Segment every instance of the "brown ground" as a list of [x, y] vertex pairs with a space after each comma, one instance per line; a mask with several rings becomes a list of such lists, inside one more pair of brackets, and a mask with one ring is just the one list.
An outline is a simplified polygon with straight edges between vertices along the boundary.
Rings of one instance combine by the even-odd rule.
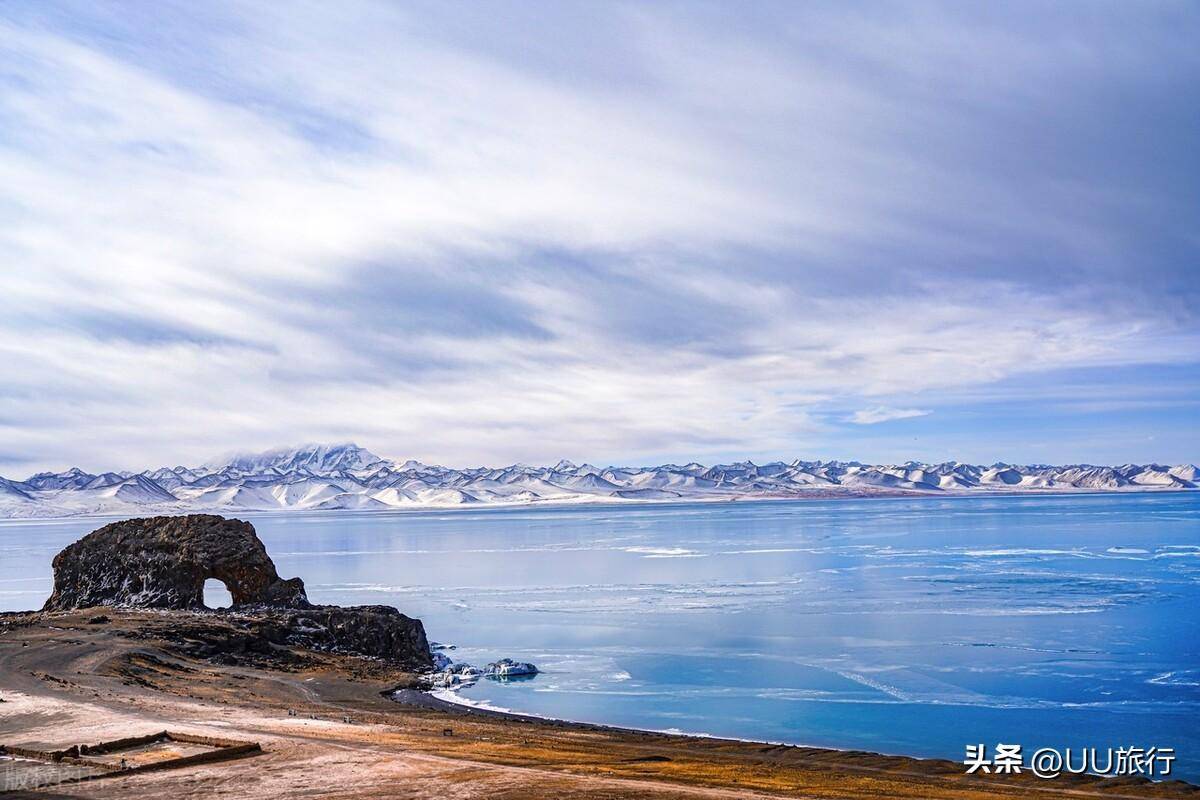
[[1153, 784], [1085, 779], [1043, 781], [1029, 776], [965, 776], [959, 763], [644, 733], [475, 713], [431, 703], [399, 705], [379, 693], [410, 678], [375, 664], [343, 656], [283, 653], [227, 666], [182, 656], [179, 615], [103, 611], [112, 621], [89, 625], [95, 611], [0, 620], [0, 743], [50, 749], [166, 730], [261, 742], [264, 754], [223, 763], [64, 785], [29, 793], [32, 797], [157, 798], [444, 798], [675, 798], [796, 797], [819, 798], [1119, 798], [1175, 797], [1200, 798], [1200, 790], [1181, 784]]

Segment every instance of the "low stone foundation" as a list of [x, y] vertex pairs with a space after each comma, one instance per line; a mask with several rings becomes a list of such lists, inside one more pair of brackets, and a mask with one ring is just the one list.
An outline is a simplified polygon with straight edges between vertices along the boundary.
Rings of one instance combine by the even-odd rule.
[[[77, 745], [57, 750], [43, 750], [15, 745], [0, 745], [0, 755], [14, 760], [0, 763], [0, 791], [26, 790], [46, 786], [117, 777], [156, 770], [173, 769], [243, 757], [263, 752], [260, 744], [163, 730], [150, 734], [97, 743]], [[196, 752], [164, 758], [143, 759], [157, 744], [168, 748], [171, 744], [190, 745]]]

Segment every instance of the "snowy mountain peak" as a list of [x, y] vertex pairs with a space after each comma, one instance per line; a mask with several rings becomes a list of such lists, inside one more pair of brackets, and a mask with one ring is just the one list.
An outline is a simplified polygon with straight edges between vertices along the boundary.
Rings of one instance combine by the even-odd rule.
[[950, 461], [932, 465], [914, 461], [872, 466], [853, 461], [774, 461], [759, 465], [746, 461], [706, 466], [697, 462], [646, 467], [600, 467], [563, 460], [551, 467], [520, 465], [458, 469], [427, 465], [411, 460], [398, 464], [351, 443], [313, 444], [234, 456], [225, 461], [197, 468], [165, 467], [136, 474], [121, 472], [88, 473], [75, 467], [60, 473], [40, 473], [20, 482], [0, 477], [0, 517], [280, 510], [376, 509], [543, 503], [718, 501], [912, 494], [936, 495], [974, 493], [1191, 490], [1200, 487], [1200, 472], [1194, 464], [1101, 466], [1078, 464], [1061, 466], [996, 463], [986, 467]]
[[235, 455], [225, 463], [209, 465], [215, 471], [227, 471], [245, 474], [265, 473], [274, 470], [281, 474], [290, 472], [307, 471], [316, 475], [367, 470], [383, 463], [384, 459], [353, 443], [343, 443], [334, 445], [308, 444], [292, 448], [283, 448], [257, 453]]

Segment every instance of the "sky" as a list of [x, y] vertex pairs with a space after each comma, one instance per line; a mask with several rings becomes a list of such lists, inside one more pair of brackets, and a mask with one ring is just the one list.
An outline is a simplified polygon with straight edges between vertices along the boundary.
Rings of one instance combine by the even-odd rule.
[[309, 441], [355, 441], [383, 455], [462, 467], [571, 460], [613, 464], [813, 458], [1039, 463], [1193, 462], [1200, 459], [1200, 9], [1192, 2], [897, 3], [505, 2], [122, 3], [9, 0], [0, 6], [0, 475], [20, 478], [41, 469], [142, 469]]

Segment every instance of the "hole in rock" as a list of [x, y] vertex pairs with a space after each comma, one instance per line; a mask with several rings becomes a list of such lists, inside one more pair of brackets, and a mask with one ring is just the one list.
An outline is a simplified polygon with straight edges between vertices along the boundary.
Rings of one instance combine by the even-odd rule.
[[203, 601], [205, 606], [210, 609], [224, 609], [232, 606], [232, 596], [226, 585], [222, 581], [211, 578], [205, 581], [203, 589]]

